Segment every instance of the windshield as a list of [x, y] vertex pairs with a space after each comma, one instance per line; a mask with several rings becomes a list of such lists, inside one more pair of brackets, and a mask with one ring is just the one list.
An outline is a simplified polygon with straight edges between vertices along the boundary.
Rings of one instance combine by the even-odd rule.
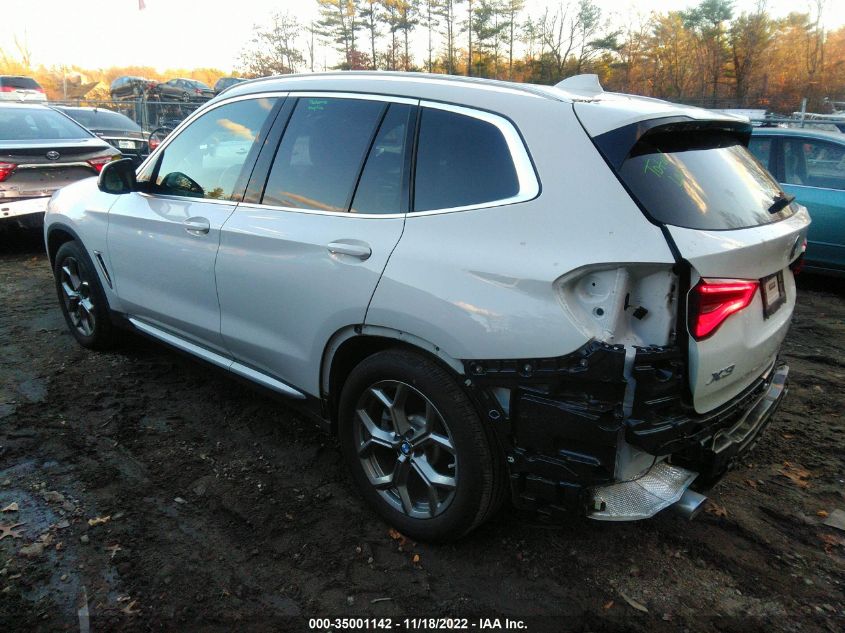
[[[648, 214], [658, 222], [685, 228], [717, 230], [746, 228], [774, 222], [793, 214], [792, 205], [774, 204], [785, 197], [777, 183], [737, 137], [725, 132], [674, 132], [648, 134], [636, 144], [619, 170], [619, 175]], [[784, 207], [779, 212], [770, 213], [769, 208]]]
[[18, 108], [9, 108], [5, 107], [0, 110], [0, 140], [48, 140], [81, 139], [91, 138], [91, 134], [76, 123], [60, 113], [47, 109], [22, 107]]

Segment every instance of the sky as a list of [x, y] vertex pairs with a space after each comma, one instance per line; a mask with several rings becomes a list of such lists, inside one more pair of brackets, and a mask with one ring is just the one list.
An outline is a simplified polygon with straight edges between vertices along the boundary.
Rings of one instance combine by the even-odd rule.
[[[287, 11], [305, 23], [317, 17], [317, 2], [313, 0], [144, 0], [145, 10], [139, 10], [139, 0], [3, 0], [3, 22], [0, 34], [0, 51], [16, 56], [16, 42], [25, 43], [31, 54], [33, 63], [48, 66], [76, 65], [87, 68], [133, 65], [151, 66], [163, 71], [169, 68], [217, 67], [226, 71], [235, 68], [240, 51], [249, 42], [254, 24], [262, 22], [275, 11]], [[652, 10], [660, 12], [688, 8], [697, 4], [701, 0], [596, 0], [605, 14], [613, 17], [616, 24], [626, 24], [638, 14], [646, 15]], [[845, 0], [827, 0], [823, 22], [829, 30], [845, 25]], [[772, 15], [780, 17], [792, 11], [809, 11], [810, 0], [768, 0], [767, 6]], [[536, 16], [546, 6], [556, 6], [557, 0], [527, 0], [528, 9]], [[325, 48], [316, 55], [318, 64], [331, 66], [337, 62], [334, 52]], [[424, 30], [420, 28], [415, 43], [416, 58], [421, 60], [424, 50]], [[734, 0], [736, 13], [754, 8], [756, 0]]]

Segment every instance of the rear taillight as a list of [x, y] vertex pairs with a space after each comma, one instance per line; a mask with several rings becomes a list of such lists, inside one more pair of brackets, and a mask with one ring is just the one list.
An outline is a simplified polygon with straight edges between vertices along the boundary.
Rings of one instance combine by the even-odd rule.
[[805, 261], [805, 255], [807, 247], [807, 241], [805, 237], [801, 246], [800, 254], [789, 266], [793, 274], [797, 276], [803, 269]]
[[199, 89], [195, 89], [195, 94], [197, 95], [201, 95], [202, 93], [203, 92]]
[[4, 162], [0, 162], [0, 182], [6, 180], [15, 170], [18, 166], [16, 164]]
[[40, 87], [37, 87], [33, 89], [38, 92], [43, 94], [44, 93], [44, 89]]
[[689, 325], [692, 336], [697, 340], [706, 338], [714, 333], [729, 316], [746, 308], [752, 301], [759, 285], [758, 281], [736, 280], [723, 280], [703, 279], [690, 291], [689, 308]]
[[103, 167], [114, 159], [114, 157], [110, 155], [108, 156], [103, 156], [97, 157], [87, 160], [88, 164], [95, 169], [97, 173], [100, 173]]
[[0, 86], [0, 92], [12, 92], [16, 91], [16, 88], [9, 86]]
[[154, 150], [159, 146], [161, 142], [159, 139], [151, 138], [150, 138], [148, 143], [150, 152]]

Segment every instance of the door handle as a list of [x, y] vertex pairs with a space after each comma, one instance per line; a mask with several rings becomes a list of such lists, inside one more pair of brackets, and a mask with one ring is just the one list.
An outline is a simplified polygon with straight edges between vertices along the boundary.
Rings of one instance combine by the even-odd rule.
[[350, 241], [339, 240], [329, 243], [327, 246], [328, 251], [333, 254], [346, 255], [359, 259], [363, 261], [371, 257], [372, 251], [368, 244], [362, 242], [349, 240]]
[[192, 217], [183, 221], [183, 226], [188, 233], [195, 235], [204, 235], [209, 233], [210, 229], [210, 223], [208, 219], [201, 217]]

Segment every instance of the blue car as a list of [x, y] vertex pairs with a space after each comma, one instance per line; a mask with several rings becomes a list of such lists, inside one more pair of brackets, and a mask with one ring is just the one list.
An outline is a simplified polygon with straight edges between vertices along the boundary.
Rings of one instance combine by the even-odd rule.
[[808, 235], [808, 246], [805, 258], [805, 269], [814, 272], [845, 276], [845, 134], [802, 128], [754, 128], [749, 148], [777, 179], [785, 192], [795, 196], [797, 202], [807, 207], [812, 219]]

